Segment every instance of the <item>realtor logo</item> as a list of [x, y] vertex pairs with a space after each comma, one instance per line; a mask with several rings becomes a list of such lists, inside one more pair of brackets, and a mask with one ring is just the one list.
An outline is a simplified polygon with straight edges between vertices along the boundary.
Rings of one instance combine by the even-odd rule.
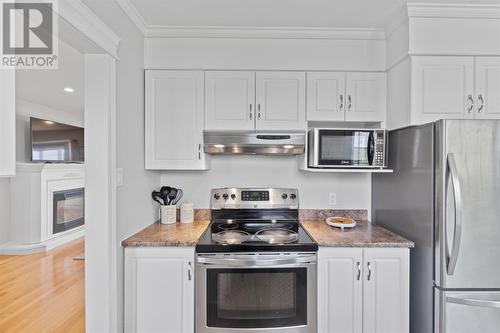
[[42, 2], [7, 1], [3, 0], [1, 5], [2, 29], [1, 37], [2, 55], [1, 67], [5, 68], [36, 69], [57, 69], [57, 54], [56, 54], [58, 43], [57, 34], [57, 18], [54, 14], [55, 0], [49, 0]]

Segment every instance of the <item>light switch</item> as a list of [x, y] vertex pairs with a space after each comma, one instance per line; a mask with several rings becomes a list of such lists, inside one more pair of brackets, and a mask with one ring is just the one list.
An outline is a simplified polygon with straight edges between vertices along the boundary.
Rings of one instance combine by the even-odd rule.
[[123, 186], [123, 168], [116, 168], [116, 187]]

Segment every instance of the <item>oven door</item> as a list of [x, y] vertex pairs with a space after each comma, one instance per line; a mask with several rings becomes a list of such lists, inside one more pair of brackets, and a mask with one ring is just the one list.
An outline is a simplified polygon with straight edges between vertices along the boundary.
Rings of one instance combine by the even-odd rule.
[[333, 129], [313, 129], [309, 138], [309, 142], [312, 155], [309, 159], [309, 167], [372, 167], [375, 155], [375, 145], [374, 130]]
[[309, 333], [316, 332], [316, 326], [317, 316], [316, 311], [317, 289], [316, 254], [234, 254], [198, 255], [196, 266], [196, 333], [213, 332], [242, 332], [285, 331], [291, 333]]

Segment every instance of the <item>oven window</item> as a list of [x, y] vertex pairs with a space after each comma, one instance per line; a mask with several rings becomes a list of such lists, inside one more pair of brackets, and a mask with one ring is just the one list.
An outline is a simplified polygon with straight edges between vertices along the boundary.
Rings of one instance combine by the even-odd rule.
[[368, 154], [369, 137], [370, 133], [369, 131], [346, 131], [337, 130], [333, 131], [320, 131], [320, 164], [329, 165], [369, 165]]
[[307, 268], [282, 268], [278, 269], [207, 269], [207, 327], [235, 328], [265, 328], [307, 325]]

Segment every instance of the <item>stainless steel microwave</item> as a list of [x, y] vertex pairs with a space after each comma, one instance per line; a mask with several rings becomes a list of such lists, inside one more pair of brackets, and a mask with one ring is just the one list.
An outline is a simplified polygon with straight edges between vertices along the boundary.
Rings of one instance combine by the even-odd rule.
[[387, 131], [379, 129], [354, 129], [332, 128], [314, 128], [309, 130], [308, 135], [308, 167], [313, 168], [385, 168], [387, 164], [386, 150], [387, 146]]

